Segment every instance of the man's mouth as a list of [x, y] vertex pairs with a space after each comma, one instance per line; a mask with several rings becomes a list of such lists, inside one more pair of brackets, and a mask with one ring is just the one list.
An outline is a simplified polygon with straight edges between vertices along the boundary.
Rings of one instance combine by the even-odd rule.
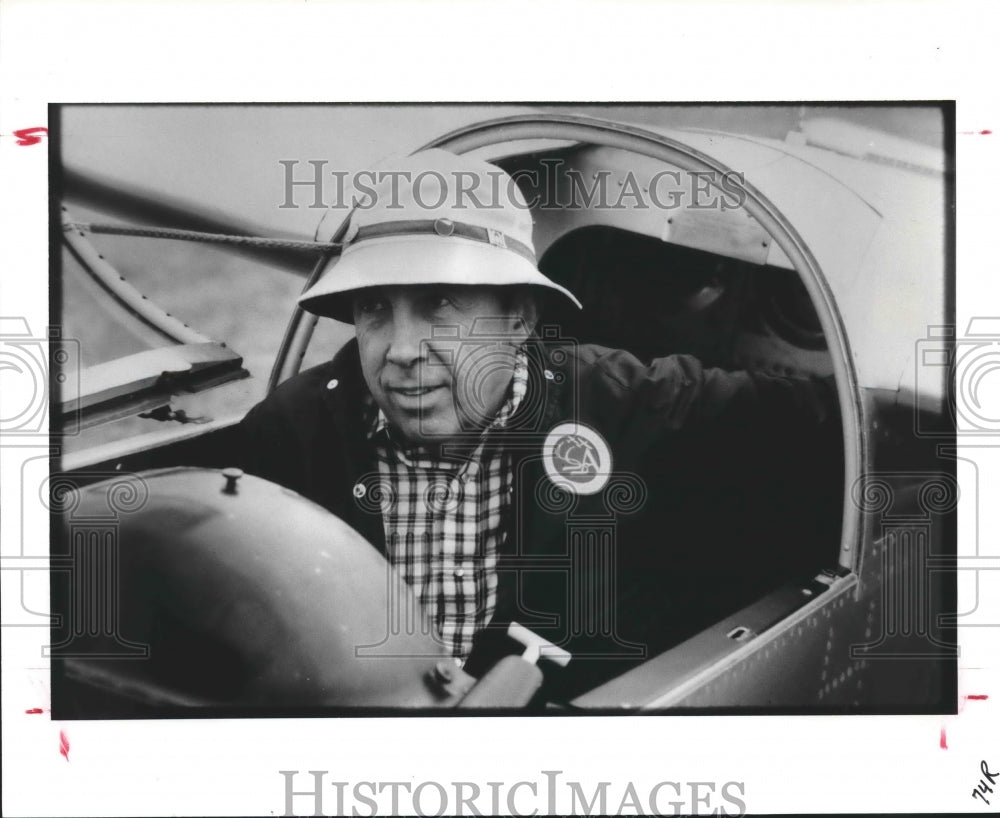
[[389, 392], [397, 396], [410, 397], [410, 398], [421, 397], [442, 388], [440, 385], [422, 386], [404, 386], [388, 387]]

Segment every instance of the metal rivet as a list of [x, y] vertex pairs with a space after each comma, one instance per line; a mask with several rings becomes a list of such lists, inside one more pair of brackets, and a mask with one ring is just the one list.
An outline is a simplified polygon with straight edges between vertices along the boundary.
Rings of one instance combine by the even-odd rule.
[[543, 374], [546, 379], [551, 381], [555, 379], [554, 373], [550, 370], [546, 369]]
[[435, 220], [434, 225], [434, 229], [437, 234], [443, 236], [451, 236], [454, 232], [455, 226], [453, 222], [448, 219], [440, 218]]
[[365, 485], [361, 483], [356, 483], [353, 489], [353, 494], [355, 498], [360, 498], [364, 497], [366, 493], [366, 489]]
[[222, 472], [226, 482], [222, 492], [229, 494], [237, 494], [237, 481], [244, 476], [243, 470], [236, 468], [225, 468]]
[[328, 390], [332, 390], [336, 388], [339, 384], [339, 379], [332, 379], [327, 383], [326, 387]]

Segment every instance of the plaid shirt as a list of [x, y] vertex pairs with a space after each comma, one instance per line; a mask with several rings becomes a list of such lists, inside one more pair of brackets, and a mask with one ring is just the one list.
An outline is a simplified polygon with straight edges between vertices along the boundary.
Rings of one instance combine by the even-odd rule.
[[508, 398], [470, 453], [444, 458], [423, 447], [406, 447], [394, 439], [382, 410], [378, 410], [369, 435], [375, 445], [381, 479], [393, 488], [394, 503], [382, 510], [388, 557], [431, 615], [439, 635], [457, 661], [464, 661], [471, 652], [473, 635], [490, 621], [496, 606], [498, 553], [504, 536], [503, 523], [513, 489], [513, 470], [511, 454], [495, 443], [495, 432], [504, 428], [526, 394], [528, 378], [527, 356], [523, 349], [518, 351]]

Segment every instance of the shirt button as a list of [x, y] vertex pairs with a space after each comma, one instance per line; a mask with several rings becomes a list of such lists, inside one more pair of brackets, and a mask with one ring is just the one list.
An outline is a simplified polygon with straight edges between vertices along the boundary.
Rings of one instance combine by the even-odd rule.
[[461, 568], [457, 568], [453, 571], [453, 575], [457, 578], [461, 579], [465, 574], [465, 570]]
[[332, 379], [327, 383], [326, 387], [328, 390], [332, 390], [336, 388], [339, 384], [339, 379]]
[[545, 378], [546, 379], [551, 381], [555, 379], [554, 373], [550, 370], [546, 369], [543, 373]]
[[357, 483], [353, 488], [353, 494], [355, 498], [360, 498], [364, 497], [366, 493], [366, 489], [365, 485], [361, 483]]

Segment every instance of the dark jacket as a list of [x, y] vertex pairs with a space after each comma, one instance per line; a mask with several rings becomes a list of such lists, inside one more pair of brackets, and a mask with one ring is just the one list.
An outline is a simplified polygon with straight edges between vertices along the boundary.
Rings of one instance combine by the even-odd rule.
[[[761, 480], [796, 485], [807, 471], [766, 466], [772, 457], [801, 457], [803, 441], [814, 441], [818, 429], [839, 441], [834, 390], [827, 382], [703, 368], [695, 358], [677, 355], [646, 365], [627, 352], [588, 345], [536, 341], [529, 343], [529, 391], [504, 434], [514, 453], [514, 491], [501, 558], [497, 609], [490, 627], [480, 634], [466, 667], [475, 675], [518, 646], [504, 636], [507, 622], [517, 621], [574, 654], [572, 670], [553, 672], [551, 684], [568, 696], [676, 642], [717, 615], [718, 589], [706, 587], [723, 576], [744, 577], [754, 549], [782, 530], [756, 518], [775, 518], [772, 508], [761, 514]], [[363, 419], [364, 386], [355, 342], [350, 342], [329, 362], [292, 377], [247, 414], [240, 427], [243, 468], [307, 496], [350, 524], [384, 554], [385, 546], [381, 515], [356, 497], [357, 485], [376, 478], [378, 471]], [[547, 431], [566, 420], [584, 423], [601, 432], [613, 455], [613, 476], [603, 490], [591, 495], [571, 495], [554, 487], [540, 455]], [[741, 600], [726, 591], [726, 605]]]

